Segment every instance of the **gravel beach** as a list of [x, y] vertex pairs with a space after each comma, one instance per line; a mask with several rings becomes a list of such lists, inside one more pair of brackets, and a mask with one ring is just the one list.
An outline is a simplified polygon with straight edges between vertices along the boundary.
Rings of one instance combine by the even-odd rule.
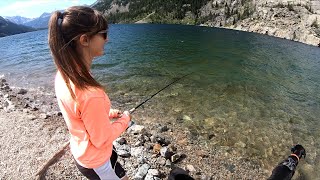
[[[233, 149], [229, 147], [218, 146], [214, 148], [210, 148], [204, 143], [199, 143], [197, 139], [192, 136], [187, 128], [181, 125], [179, 120], [175, 118], [164, 118], [158, 121], [144, 114], [144, 110], [134, 113], [134, 118], [137, 119], [137, 125], [129, 129], [118, 139], [114, 143], [120, 156], [119, 161], [125, 168], [130, 179], [167, 179], [169, 173], [172, 168], [179, 167], [185, 169], [193, 178], [205, 180], [214, 179], [266, 179], [271, 172], [271, 169], [263, 169], [259, 163], [245, 157], [238, 157], [233, 154]], [[68, 141], [69, 136], [67, 128], [57, 106], [56, 100], [53, 92], [45, 92], [41, 89], [35, 90], [30, 90], [10, 87], [9, 83], [4, 78], [0, 78], [0, 119], [1, 127], [0, 140], [1, 151], [0, 158], [0, 179], [85, 179], [76, 168], [68, 147], [61, 152], [61, 157], [57, 158], [46, 170], [41, 177], [35, 175], [52, 156], [62, 148]]]

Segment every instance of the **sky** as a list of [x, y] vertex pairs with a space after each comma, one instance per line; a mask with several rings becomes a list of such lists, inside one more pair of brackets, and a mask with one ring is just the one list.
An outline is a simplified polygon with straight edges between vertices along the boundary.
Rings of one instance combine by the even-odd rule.
[[51, 13], [52, 12], [56, 10], [62, 10], [67, 8], [68, 7], [76, 5], [90, 5], [97, 1], [95, 0], [0, 0], [0, 16], [20, 16], [30, 18], [35, 18], [40, 16], [45, 12]]

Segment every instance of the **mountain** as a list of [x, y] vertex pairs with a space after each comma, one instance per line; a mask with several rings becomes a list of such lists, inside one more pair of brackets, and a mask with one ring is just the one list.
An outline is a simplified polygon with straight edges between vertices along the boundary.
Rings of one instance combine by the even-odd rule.
[[23, 33], [28, 32], [36, 30], [35, 29], [21, 25], [16, 24], [9, 21], [0, 16], [0, 37], [2, 37], [15, 34]]
[[32, 20], [31, 18], [27, 18], [19, 16], [13, 16], [11, 17], [3, 17], [6, 19], [16, 24], [23, 24]]
[[41, 16], [30, 21], [23, 24], [23, 25], [32, 27], [37, 29], [48, 28], [48, 24], [50, 17], [51, 14], [49, 13], [43, 13]]
[[279, 0], [195, 0], [138, 0], [98, 0], [93, 7], [102, 12], [107, 16], [110, 23], [157, 23], [180, 24], [202, 25], [205, 26], [227, 28], [246, 31], [259, 33], [288, 39], [313, 45], [320, 46], [320, 0], [301, 0], [297, 1]]

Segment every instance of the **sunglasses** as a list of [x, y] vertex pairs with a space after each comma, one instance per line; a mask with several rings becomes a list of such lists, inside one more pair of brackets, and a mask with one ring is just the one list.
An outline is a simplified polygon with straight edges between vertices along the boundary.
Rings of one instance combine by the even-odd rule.
[[107, 38], [108, 30], [103, 30], [96, 33], [99, 34], [103, 35], [103, 37], [106, 41]]

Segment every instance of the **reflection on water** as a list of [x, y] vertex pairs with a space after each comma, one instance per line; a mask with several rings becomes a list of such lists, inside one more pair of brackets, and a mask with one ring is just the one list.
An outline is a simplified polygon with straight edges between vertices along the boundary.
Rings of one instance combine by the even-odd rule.
[[[301, 143], [307, 150], [307, 160], [302, 163], [298, 172], [308, 179], [313, 179], [320, 175], [319, 155], [320, 131], [319, 110], [320, 74], [319, 48], [257, 34], [212, 28], [190, 26], [168, 25], [110, 25], [110, 41], [105, 47], [106, 55], [97, 59], [93, 65], [93, 72], [98, 80], [106, 86], [112, 100], [117, 104], [122, 104], [124, 108], [131, 108], [175, 79], [191, 72], [194, 72], [156, 96], [144, 106], [149, 118], [156, 121], [167, 120], [175, 120], [182, 117], [184, 124], [200, 142], [213, 147], [229, 147], [232, 154], [236, 156], [252, 158], [260, 162], [263, 167], [269, 169], [288, 154], [292, 144]], [[9, 37], [0, 39], [0, 43], [6, 47], [9, 51], [0, 50], [0, 68], [7, 68], [5, 72], [10, 72], [12, 79], [21, 77], [18, 69], [29, 70], [22, 73], [31, 86], [40, 84], [49, 87], [52, 82], [47, 80], [54, 76], [54, 67], [46, 44], [44, 44], [47, 31], [40, 31], [31, 33], [35, 41], [37, 50], [25, 49], [21, 46], [22, 42], [26, 42], [27, 37], [20, 35], [21, 42], [16, 41], [18, 47], [25, 50], [15, 52]], [[136, 117], [143, 117], [137, 110]], [[8, 61], [11, 57], [15, 61]]]
[[[309, 151], [305, 165], [301, 165], [299, 172], [306, 178], [313, 179], [319, 174], [319, 159], [317, 154], [319, 146], [319, 98], [319, 76], [317, 72], [320, 66], [317, 57], [320, 53], [319, 49], [301, 44], [260, 35], [240, 32], [198, 27], [182, 27], [183, 30], [177, 31], [177, 26], [161, 26], [153, 32], [145, 31], [145, 40], [135, 42], [135, 46], [140, 47], [136, 55], [135, 51], [120, 55], [130, 62], [126, 71], [122, 83], [117, 83], [118, 78], [114, 79], [115, 83], [107, 83], [115, 93], [115, 97], [122, 93], [126, 93], [131, 98], [141, 99], [154, 93], [173, 80], [190, 72], [193, 73], [158, 95], [145, 107], [153, 112], [155, 119], [163, 118], [164, 111], [168, 119], [174, 119], [180, 116], [186, 117], [184, 123], [197, 138], [212, 146], [227, 146], [233, 148], [234, 155], [256, 159], [268, 170], [288, 154], [292, 145], [296, 143], [302, 143]], [[171, 34], [174, 38], [170, 38], [166, 35]], [[110, 60], [107, 55], [106, 61]], [[154, 35], [149, 38], [150, 34]]]

